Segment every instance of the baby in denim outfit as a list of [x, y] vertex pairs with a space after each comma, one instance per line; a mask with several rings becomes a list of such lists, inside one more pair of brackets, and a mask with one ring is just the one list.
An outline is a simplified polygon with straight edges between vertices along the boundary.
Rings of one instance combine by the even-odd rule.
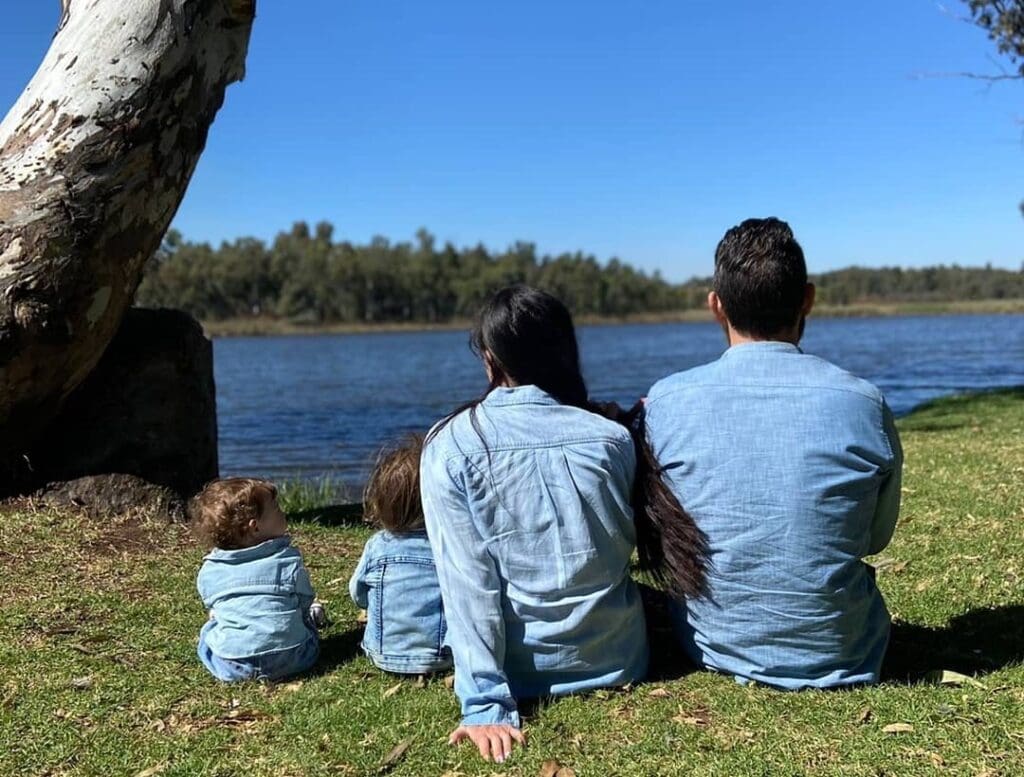
[[452, 665], [450, 650], [444, 643], [446, 628], [439, 586], [432, 553], [426, 534], [419, 494], [419, 464], [423, 438], [414, 435], [398, 448], [383, 451], [367, 485], [364, 500], [366, 519], [382, 529], [370, 538], [349, 584], [350, 594], [356, 605], [366, 610], [367, 619], [362, 648], [375, 666], [391, 673], [422, 675], [449, 669]]
[[199, 635], [198, 656], [204, 665], [216, 678], [228, 682], [253, 679], [277, 680], [312, 668], [319, 654], [318, 626], [323, 625], [323, 608], [315, 601], [311, 582], [298, 549], [291, 544], [284, 515], [276, 501], [276, 487], [269, 482], [247, 478], [230, 478], [211, 482], [192, 501], [189, 512], [195, 531], [214, 548], [205, 558], [197, 579], [197, 589], [210, 616]]

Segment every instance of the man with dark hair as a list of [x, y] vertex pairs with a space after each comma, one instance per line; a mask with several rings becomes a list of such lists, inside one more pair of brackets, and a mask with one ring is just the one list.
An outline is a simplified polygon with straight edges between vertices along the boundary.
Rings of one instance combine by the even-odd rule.
[[890, 619], [870, 566], [861, 559], [882, 550], [891, 538], [899, 512], [902, 453], [892, 414], [876, 387], [797, 347], [814, 300], [802, 250], [786, 222], [770, 218], [748, 220], [727, 232], [716, 249], [714, 284], [707, 303], [728, 339], [729, 349], [715, 362], [669, 376], [650, 389], [645, 410], [648, 437], [675, 494], [707, 537], [711, 570], [706, 598], [673, 604], [673, 621], [684, 649], [700, 666], [783, 688], [830, 687], [877, 681], [889, 637]]

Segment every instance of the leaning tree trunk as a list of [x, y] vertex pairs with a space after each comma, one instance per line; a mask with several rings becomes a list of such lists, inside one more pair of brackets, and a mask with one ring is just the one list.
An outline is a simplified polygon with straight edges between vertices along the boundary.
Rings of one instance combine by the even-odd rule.
[[28, 87], [0, 125], [0, 455], [20, 451], [95, 366], [130, 305], [146, 262], [156, 249], [181, 200], [228, 84], [242, 77], [256, 0], [63, 0], [60, 25], [46, 57]]

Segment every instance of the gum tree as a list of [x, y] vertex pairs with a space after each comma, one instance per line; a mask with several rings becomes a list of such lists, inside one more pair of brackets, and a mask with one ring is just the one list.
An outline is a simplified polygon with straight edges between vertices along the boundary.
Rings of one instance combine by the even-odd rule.
[[63, 400], [95, 366], [130, 305], [146, 260], [154, 253], [180, 203], [228, 84], [242, 78], [256, 0], [62, 0], [58, 30], [38, 71], [0, 126], [0, 453], [15, 454], [55, 414]]

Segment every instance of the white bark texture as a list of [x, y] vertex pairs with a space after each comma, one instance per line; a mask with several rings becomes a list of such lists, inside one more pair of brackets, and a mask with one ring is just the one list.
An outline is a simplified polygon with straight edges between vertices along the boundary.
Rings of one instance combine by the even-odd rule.
[[0, 450], [14, 451], [31, 438], [96, 364], [130, 305], [147, 259], [153, 254], [180, 203], [228, 84], [242, 78], [256, 0], [62, 0], [63, 16], [51, 47], [34, 78], [0, 125]]

